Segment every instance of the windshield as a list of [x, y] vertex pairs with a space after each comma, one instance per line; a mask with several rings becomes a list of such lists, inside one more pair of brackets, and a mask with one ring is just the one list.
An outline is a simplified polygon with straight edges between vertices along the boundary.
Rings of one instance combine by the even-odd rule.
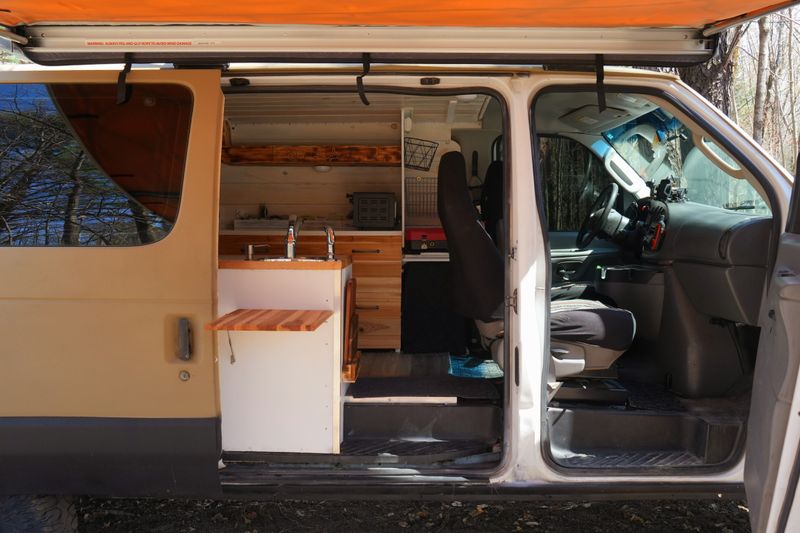
[[696, 146], [693, 134], [687, 126], [666, 110], [658, 108], [620, 126], [603, 132], [603, 136], [642, 178], [655, 184], [666, 178], [672, 179], [673, 186], [686, 188], [686, 197], [689, 201], [755, 215], [771, 215], [770, 208], [754, 187], [744, 178], [741, 166], [714, 142], [706, 137], [702, 138], [703, 147]]

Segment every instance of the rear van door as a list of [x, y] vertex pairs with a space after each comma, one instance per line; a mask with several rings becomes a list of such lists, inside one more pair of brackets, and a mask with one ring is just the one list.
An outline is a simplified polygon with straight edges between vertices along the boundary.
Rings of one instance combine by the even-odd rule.
[[0, 71], [0, 399], [0, 493], [148, 494], [210, 494], [218, 491], [217, 463], [219, 455], [219, 406], [212, 337], [202, 327], [212, 319], [212, 291], [216, 257], [217, 190], [223, 102], [217, 70], [134, 70], [124, 77], [116, 70], [72, 71], [23, 70]]

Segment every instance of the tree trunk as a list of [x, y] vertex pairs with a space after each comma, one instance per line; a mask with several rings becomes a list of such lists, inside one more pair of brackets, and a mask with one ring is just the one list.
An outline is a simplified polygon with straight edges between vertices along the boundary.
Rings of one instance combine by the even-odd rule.
[[137, 235], [141, 244], [146, 244], [156, 241], [155, 237], [151, 231], [151, 227], [146, 218], [143, 207], [136, 201], [129, 199], [128, 201], [128, 205], [131, 210], [137, 233]]
[[728, 116], [732, 116], [736, 110], [733, 98], [733, 83], [738, 45], [746, 29], [745, 27], [738, 27], [724, 32], [720, 35], [716, 53], [710, 60], [702, 64], [678, 69], [678, 73], [683, 81], [699, 93]]
[[70, 179], [72, 182], [72, 188], [68, 196], [64, 219], [64, 227], [61, 241], [63, 246], [76, 246], [80, 244], [80, 235], [81, 227], [79, 214], [80, 204], [80, 197], [83, 187], [83, 183], [78, 174], [86, 156], [82, 151], [76, 158], [70, 173]]
[[763, 143], [766, 118], [766, 108], [768, 88], [767, 86], [769, 75], [769, 63], [768, 52], [769, 30], [768, 22], [766, 17], [762, 17], [758, 22], [759, 34], [759, 43], [757, 61], [757, 70], [753, 117], [753, 137], [756, 142]]

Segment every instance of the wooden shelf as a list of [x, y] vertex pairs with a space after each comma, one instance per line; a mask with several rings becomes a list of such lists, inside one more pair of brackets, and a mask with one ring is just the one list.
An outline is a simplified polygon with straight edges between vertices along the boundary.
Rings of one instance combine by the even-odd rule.
[[402, 162], [401, 157], [401, 150], [399, 145], [266, 145], [262, 146], [224, 146], [222, 150], [222, 162], [229, 165], [314, 165], [337, 166], [400, 166]]
[[265, 309], [238, 309], [215, 320], [206, 326], [206, 330], [255, 331], [314, 331], [333, 315], [333, 311], [317, 310], [287, 310]]

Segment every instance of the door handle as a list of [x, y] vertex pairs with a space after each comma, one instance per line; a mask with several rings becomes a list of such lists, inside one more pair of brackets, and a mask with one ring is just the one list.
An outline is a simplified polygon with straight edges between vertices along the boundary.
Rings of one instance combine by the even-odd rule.
[[193, 354], [193, 331], [191, 321], [187, 318], [179, 318], [177, 326], [178, 328], [178, 348], [177, 355], [179, 359], [187, 361], [190, 360]]
[[350, 252], [353, 254], [379, 254], [383, 251], [379, 249], [354, 249]]
[[557, 267], [556, 270], [557, 274], [565, 281], [571, 280], [573, 276], [577, 273], [578, 268], [570, 268], [562, 264]]

